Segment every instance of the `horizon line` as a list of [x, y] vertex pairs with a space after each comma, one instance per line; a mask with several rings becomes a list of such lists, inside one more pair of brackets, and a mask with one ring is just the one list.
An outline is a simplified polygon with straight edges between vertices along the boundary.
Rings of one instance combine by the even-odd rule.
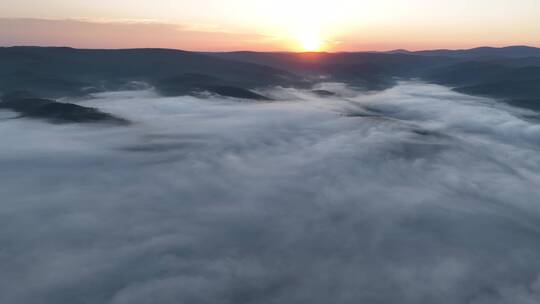
[[495, 46], [485, 45], [468, 48], [439, 48], [429, 49], [411, 50], [403, 48], [399, 48], [386, 50], [362, 50], [340, 51], [289, 51], [285, 50], [281, 51], [259, 51], [243, 49], [235, 50], [192, 50], [180, 48], [146, 47], [110, 48], [86, 48], [88, 47], [82, 48], [74, 47], [67, 45], [0, 45], [0, 48], [59, 48], [79, 50], [112, 50], [110, 51], [119, 50], [170, 50], [183, 52], [200, 53], [263, 53], [314, 54], [328, 54], [351, 53], [388, 53], [392, 52], [413, 53], [436, 51], [468, 51], [480, 49], [496, 49], [519, 48], [525, 48], [540, 49], [540, 46], [526, 45], [513, 45]]

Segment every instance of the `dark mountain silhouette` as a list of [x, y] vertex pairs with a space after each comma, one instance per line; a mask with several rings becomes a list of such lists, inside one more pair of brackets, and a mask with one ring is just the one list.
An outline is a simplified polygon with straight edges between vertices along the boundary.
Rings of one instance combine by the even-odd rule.
[[156, 85], [160, 93], [170, 96], [193, 94], [204, 91], [224, 96], [246, 99], [269, 100], [269, 98], [256, 93], [246, 88], [222, 85], [228, 81], [212, 76], [201, 74], [185, 74], [181, 75], [161, 80]]
[[540, 79], [524, 81], [504, 81], [484, 83], [472, 86], [459, 87], [454, 90], [468, 94], [482, 96], [502, 98], [507, 102], [515, 106], [524, 107], [536, 110], [540, 110]]
[[469, 94], [498, 98], [514, 105], [535, 109], [539, 109], [540, 99], [540, 49], [530, 47], [484, 48], [454, 51], [448, 50], [413, 52], [398, 50], [388, 53], [267, 53], [245, 52], [219, 53], [212, 55], [231, 60], [260, 64], [309, 77], [323, 76], [330, 80], [341, 81], [368, 89], [382, 89], [392, 86], [397, 79], [419, 78], [431, 82], [451, 86], [457, 91]]
[[512, 67], [519, 67], [536, 66], [540, 66], [540, 57], [531, 57], [509, 58], [493, 58], [488, 57], [484, 58], [475, 58], [474, 60], [478, 62], [485, 62], [500, 65]]
[[211, 92], [219, 95], [232, 97], [244, 99], [263, 100], [267, 101], [272, 99], [267, 97], [249, 90], [237, 87], [227, 86], [214, 86], [206, 89]]
[[458, 57], [456, 58], [494, 57], [521, 58], [532, 57], [540, 57], [540, 48], [525, 46], [511, 46], [507, 47], [498, 48], [490, 47], [484, 47], [462, 50], [449, 50], [445, 49], [437, 50], [415, 51], [397, 50], [387, 52], [393, 54], [409, 54], [431, 56]]
[[27, 92], [15, 92], [2, 96], [0, 100], [0, 109], [8, 109], [20, 113], [22, 117], [37, 118], [44, 119], [56, 123], [108, 123], [125, 125], [129, 123], [126, 119], [119, 118], [107, 113], [102, 112], [94, 108], [85, 107], [68, 103], [62, 103], [52, 100], [35, 97]]
[[432, 70], [423, 75], [422, 78], [440, 84], [452, 86], [459, 92], [475, 95], [498, 98], [516, 106], [525, 107], [537, 110], [540, 109], [540, 66], [516, 67], [505, 65], [500, 65], [492, 63], [469, 61]]
[[409, 77], [427, 68], [450, 62], [454, 62], [458, 60], [439, 58], [431, 58], [413, 55], [403, 54], [361, 53], [274, 53], [252, 52], [229, 52], [227, 53], [213, 53], [208, 55], [229, 60], [262, 65], [282, 70], [299, 75], [312, 81], [322, 81], [320, 80], [345, 82], [354, 86], [370, 90], [378, 90], [387, 88], [394, 85], [397, 77]]
[[[443, 50], [412, 52], [401, 50], [385, 53], [366, 52], [336, 53], [285, 53], [246, 52], [200, 53], [162, 49], [82, 50], [67, 48], [49, 48], [27, 47], [0, 48], [0, 91], [27, 90], [45, 98], [86, 95], [90, 93], [108, 90], [133, 89], [133, 83], [144, 82], [152, 86], [163, 95], [174, 96], [207, 92], [224, 96], [247, 99], [268, 100], [265, 96], [256, 93], [255, 89], [279, 85], [283, 86], [309, 88], [315, 83], [323, 81], [344, 82], [352, 86], [366, 90], [382, 90], [393, 86], [400, 79], [421, 79], [426, 81], [450, 86], [460, 92], [497, 98], [513, 104], [530, 108], [538, 108], [540, 77], [540, 48], [515, 46], [504, 48], [493, 48], [485, 47], [468, 50]], [[333, 92], [324, 92], [324, 96], [331, 96]]]
[[[83, 95], [89, 92], [124, 89], [131, 81], [143, 81], [161, 89], [173, 91], [170, 79], [182, 76], [190, 81], [179, 84], [178, 92], [198, 89], [201, 82], [206, 86], [202, 78], [197, 81], [189, 80], [191, 74], [203, 75], [213, 80], [208, 85], [230, 86], [246, 89], [290, 83], [295, 81], [295, 77], [285, 72], [267, 67], [246, 63], [233, 62], [197, 53], [174, 50], [160, 49], [96, 50], [84, 50], [65, 48], [14, 47], [10, 48], [0, 48], [0, 91], [23, 90], [30, 90], [40, 96], [55, 97], [71, 95]], [[194, 88], [188, 85], [197, 83]]]
[[453, 86], [467, 85], [473, 85], [488, 81], [499, 79], [503, 74], [512, 69], [504, 66], [492, 63], [472, 61], [467, 61], [449, 65], [445, 65], [437, 68], [433, 68], [420, 75], [423, 78], [441, 84]]

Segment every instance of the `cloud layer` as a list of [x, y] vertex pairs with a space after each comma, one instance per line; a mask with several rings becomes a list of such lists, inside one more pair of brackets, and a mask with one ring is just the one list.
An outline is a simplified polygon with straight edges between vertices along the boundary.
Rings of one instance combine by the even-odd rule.
[[133, 126], [116, 128], [76, 125], [52, 125], [42, 122], [14, 118], [11, 112], [0, 112], [0, 184], [0, 303], [367, 303], [508, 303], [523, 304], [540, 302], [540, 170], [538, 114], [459, 94], [442, 87], [408, 82], [381, 93], [366, 95], [337, 84], [324, 84], [318, 87], [340, 93], [339, 97], [321, 98], [307, 91], [279, 88], [265, 93], [280, 101], [260, 103], [210, 97], [203, 99], [191, 97], [163, 98], [150, 91], [106, 93], [80, 103], [135, 121]]

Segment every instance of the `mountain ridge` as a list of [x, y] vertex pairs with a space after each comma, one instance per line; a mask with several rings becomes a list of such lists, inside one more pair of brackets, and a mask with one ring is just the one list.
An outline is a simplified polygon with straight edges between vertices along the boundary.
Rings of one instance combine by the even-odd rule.
[[[395, 85], [399, 79], [419, 79], [429, 82], [450, 86], [462, 92], [496, 98], [511, 103], [519, 97], [519, 106], [537, 108], [540, 98], [536, 88], [540, 83], [540, 47], [514, 46], [502, 48], [483, 47], [466, 50], [437, 50], [405, 53], [401, 52], [356, 52], [322, 53], [308, 52], [301, 53], [240, 51], [236, 52], [193, 52], [181, 50], [153, 48], [108, 50], [61, 47], [19, 47], [0, 47], [0, 92], [21, 91], [27, 90], [42, 98], [54, 99], [59, 97], [82, 96], [103, 91], [132, 89], [134, 81], [147, 83], [163, 95], [172, 96], [195, 94], [210, 92], [221, 96], [248, 99], [269, 100], [266, 96], [256, 93], [257, 89], [277, 86], [309, 88], [321, 80], [345, 83], [359, 89], [370, 91], [384, 90]], [[513, 90], [502, 90], [496, 86], [511, 82]], [[522, 101], [527, 100], [530, 106]], [[538, 57], [530, 56], [538, 53]]]

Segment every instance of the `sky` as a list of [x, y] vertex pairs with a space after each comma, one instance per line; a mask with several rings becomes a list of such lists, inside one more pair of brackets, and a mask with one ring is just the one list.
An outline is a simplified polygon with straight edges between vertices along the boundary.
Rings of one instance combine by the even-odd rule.
[[345, 51], [406, 49], [465, 48], [487, 45], [493, 46], [524, 45], [540, 46], [540, 0], [409, 0], [395, 1], [387, 0], [369, 1], [335, 0], [331, 1], [315, 0], [264, 0], [260, 1], [244, 0], [98, 0], [94, 1], [72, 0], [1, 0], [0, 5], [0, 45], [46, 45], [97, 48], [160, 47], [202, 51], [239, 50], [274, 51]]

